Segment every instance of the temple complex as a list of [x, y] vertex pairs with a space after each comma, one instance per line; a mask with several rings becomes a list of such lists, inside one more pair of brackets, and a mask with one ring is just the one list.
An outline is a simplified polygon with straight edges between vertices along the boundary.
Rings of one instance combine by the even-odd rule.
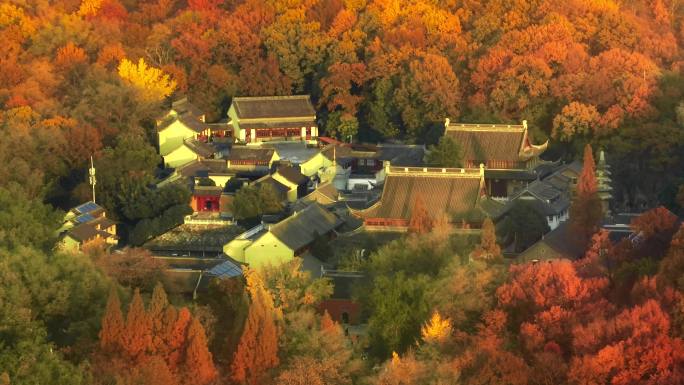
[[538, 178], [534, 169], [544, 162], [538, 158], [547, 148], [549, 142], [539, 145], [535, 145], [530, 141], [526, 120], [520, 125], [486, 124], [452, 124], [447, 117], [445, 124], [445, 135], [452, 137], [461, 147], [463, 164], [464, 168], [477, 168], [482, 163], [485, 167], [485, 182], [490, 196], [494, 199], [507, 200], [528, 183]]
[[299, 140], [303, 141], [314, 140], [318, 137], [318, 127], [316, 121], [316, 113], [311, 102], [309, 95], [296, 95], [294, 96], [240, 97], [234, 97], [228, 112], [228, 124], [233, 126], [233, 137], [238, 141], [244, 143], [255, 143], [273, 141], [284, 141]]
[[428, 216], [434, 219], [446, 213], [452, 222], [460, 222], [467, 226], [478, 227], [483, 219], [481, 202], [487, 198], [483, 167], [476, 169], [440, 168], [395, 167], [386, 164], [384, 188], [380, 200], [369, 208], [361, 210], [353, 210], [354, 215], [363, 219], [366, 226], [385, 227], [395, 229], [407, 229], [417, 201], [421, 201], [427, 212]]

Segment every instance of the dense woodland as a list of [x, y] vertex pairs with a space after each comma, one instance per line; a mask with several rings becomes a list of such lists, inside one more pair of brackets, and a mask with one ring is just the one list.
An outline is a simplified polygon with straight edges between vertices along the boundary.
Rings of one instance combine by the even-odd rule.
[[[416, 218], [410, 236], [373, 249], [369, 259], [354, 262], [369, 274], [356, 295], [368, 315], [368, 344], [351, 344], [338, 325], [316, 311], [318, 302], [331, 294], [331, 284], [299, 272], [298, 261], [260, 273], [247, 270], [244, 279], [216, 282], [195, 301], [166, 294], [156, 282], [162, 269], [145, 252], [131, 248], [108, 256], [95, 249], [83, 255], [65, 255], [52, 250], [64, 209], [91, 198], [85, 170], [92, 154], [98, 171], [97, 198], [126, 231], [124, 241], [138, 242], [173, 226], [187, 211], [188, 191], [178, 187], [150, 188], [160, 171], [153, 124], [173, 98], [186, 95], [215, 121], [223, 118], [232, 96], [312, 94], [324, 133], [344, 140], [437, 143], [446, 116], [453, 122], [530, 123], [536, 143], [551, 138], [550, 160], [579, 158], [586, 143], [605, 149], [612, 168], [618, 207], [665, 206], [679, 214], [684, 203], [684, 59], [680, 46], [684, 40], [684, 5], [676, 0], [530, 0], [187, 0], [7, 0], [0, 2], [0, 338], [0, 384], [473, 384], [684, 384], [684, 230], [661, 208], [646, 213], [633, 225], [646, 236], [642, 243], [612, 242], [589, 215], [573, 222], [588, 247], [584, 259], [505, 266], [490, 227], [474, 242], [450, 237], [447, 222], [439, 218]], [[573, 203], [575, 209], [594, 206], [591, 175], [585, 195]]]

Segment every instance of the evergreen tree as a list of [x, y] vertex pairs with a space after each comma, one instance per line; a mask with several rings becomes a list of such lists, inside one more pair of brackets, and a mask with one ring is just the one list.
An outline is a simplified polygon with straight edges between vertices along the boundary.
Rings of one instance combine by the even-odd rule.
[[597, 181], [595, 173], [595, 165], [591, 145], [587, 144], [584, 149], [583, 168], [578, 180], [577, 187], [570, 209], [570, 223], [571, 229], [577, 240], [583, 248], [587, 245], [591, 237], [598, 229], [601, 219], [603, 215], [601, 202], [597, 192]]
[[119, 298], [115, 288], [112, 288], [109, 297], [104, 315], [102, 319], [102, 326], [99, 335], [101, 349], [105, 351], [115, 351], [120, 347], [124, 326], [124, 322]]
[[507, 234], [507, 241], [514, 243], [515, 251], [523, 251], [539, 240], [543, 235], [549, 231], [548, 223], [545, 216], [534, 208], [530, 201], [522, 200], [518, 199], [513, 202], [511, 209], [503, 220], [502, 227], [503, 234]]
[[448, 167], [453, 168], [462, 167], [462, 151], [461, 147], [453, 137], [445, 135], [440, 138], [438, 144], [430, 147], [426, 157], [426, 163], [431, 166], [438, 167]]
[[138, 289], [136, 289], [128, 310], [125, 327], [122, 340], [124, 350], [132, 360], [136, 360], [145, 355], [151, 347], [152, 341], [152, 332], [150, 319], [146, 313], [143, 301]]
[[246, 269], [244, 273], [247, 283], [247, 289], [251, 301], [245, 326], [231, 366], [232, 379], [238, 383], [252, 385], [261, 384], [263, 379], [268, 375], [268, 371], [279, 364], [278, 354], [278, 333], [275, 321], [275, 311], [272, 297], [265, 287], [259, 274], [255, 270]]
[[190, 325], [187, 335], [188, 344], [185, 356], [185, 365], [184, 374], [187, 378], [185, 383], [189, 385], [204, 385], [209, 383], [217, 377], [217, 372], [212, 360], [212, 355], [209, 351], [207, 345], [207, 340], [204, 329], [200, 322], [195, 317]]

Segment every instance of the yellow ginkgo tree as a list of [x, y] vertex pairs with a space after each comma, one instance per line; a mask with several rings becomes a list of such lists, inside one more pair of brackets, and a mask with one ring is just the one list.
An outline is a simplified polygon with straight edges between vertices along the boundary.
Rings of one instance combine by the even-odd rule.
[[103, 0], [82, 0], [81, 4], [77, 13], [80, 16], [95, 16], [101, 8]]
[[160, 100], [170, 95], [175, 89], [177, 85], [175, 81], [167, 74], [160, 69], [149, 66], [145, 62], [143, 58], [140, 58], [137, 64], [123, 57], [118, 66], [118, 73], [120, 77], [134, 86], [139, 90], [145, 100], [153, 101]]
[[422, 339], [427, 343], [442, 343], [451, 335], [452, 329], [451, 321], [447, 318], [442, 318], [438, 311], [435, 311], [429, 321], [422, 327], [421, 331]]

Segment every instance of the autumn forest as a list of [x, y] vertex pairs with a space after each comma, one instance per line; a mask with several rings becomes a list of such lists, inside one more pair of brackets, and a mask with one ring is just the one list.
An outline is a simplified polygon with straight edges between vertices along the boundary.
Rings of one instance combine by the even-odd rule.
[[[684, 127], [684, 3], [671, 0], [1, 0], [0, 11], [0, 385], [202, 385], [219, 384], [352, 385], [504, 385], [589, 385], [684, 384]], [[517, 263], [503, 256], [492, 221], [485, 221], [478, 237], [453, 237], [451, 224], [436, 217], [411, 227], [408, 234], [384, 243], [368, 242], [364, 259], [346, 261], [366, 274], [352, 292], [368, 328], [361, 340], [319, 307], [335, 291], [331, 281], [302, 272], [300, 259], [260, 270], [246, 268], [238, 279], [212, 281], [202, 293], [179, 294], [161, 284], [164, 265], [144, 250], [128, 246], [112, 254], [98, 248], [75, 254], [55, 250], [56, 234], [66, 210], [92, 198], [88, 177], [91, 155], [97, 172], [96, 197], [120, 230], [121, 244], [135, 246], [178, 225], [187, 211], [190, 192], [177, 186], [152, 188], [162, 174], [155, 124], [175, 99], [186, 97], [206, 114], [207, 123], [223, 122], [234, 96], [311, 95], [321, 135], [345, 142], [396, 142], [435, 146], [444, 132], [445, 117], [453, 122], [519, 124], [525, 119], [534, 143], [550, 142], [544, 161], [585, 161], [569, 215], [582, 258]], [[603, 149], [612, 170], [614, 208], [641, 214], [630, 223], [640, 239], [615, 239], [599, 225], [594, 156]]]

